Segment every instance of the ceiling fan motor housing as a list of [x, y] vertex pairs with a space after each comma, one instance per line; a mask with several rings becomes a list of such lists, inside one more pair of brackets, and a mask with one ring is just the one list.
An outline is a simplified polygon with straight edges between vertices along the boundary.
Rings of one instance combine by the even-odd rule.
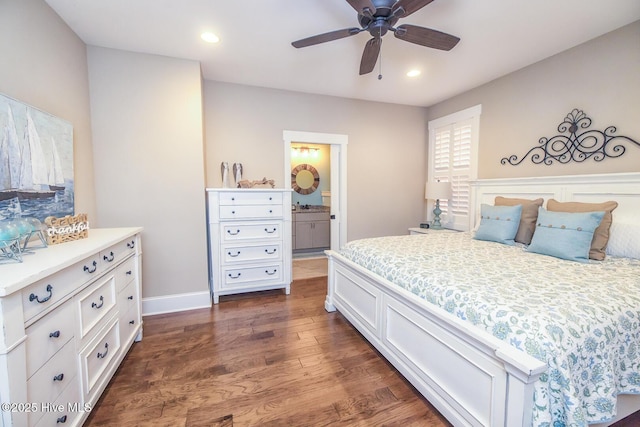
[[400, 13], [393, 13], [392, 7], [396, 2], [396, 0], [371, 0], [376, 9], [372, 15], [360, 13], [358, 13], [358, 21], [362, 28], [370, 33], [374, 37], [382, 37], [397, 23]]

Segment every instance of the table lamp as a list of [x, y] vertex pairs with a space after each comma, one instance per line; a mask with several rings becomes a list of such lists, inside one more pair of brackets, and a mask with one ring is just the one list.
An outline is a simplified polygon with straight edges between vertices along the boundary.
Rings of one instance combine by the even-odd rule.
[[431, 227], [433, 229], [442, 229], [441, 220], [440, 215], [442, 212], [440, 208], [440, 199], [449, 199], [451, 192], [451, 187], [449, 182], [443, 182], [438, 181], [434, 182], [427, 182], [425, 190], [425, 199], [430, 199], [436, 201], [434, 210], [433, 211], [434, 216]]

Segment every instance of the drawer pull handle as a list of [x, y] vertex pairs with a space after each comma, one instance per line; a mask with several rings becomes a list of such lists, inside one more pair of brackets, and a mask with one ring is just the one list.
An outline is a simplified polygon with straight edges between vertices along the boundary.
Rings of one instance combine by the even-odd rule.
[[41, 300], [39, 298], [36, 294], [32, 293], [30, 294], [29, 299], [30, 302], [34, 301], [34, 300], [41, 304], [47, 302], [52, 296], [52, 285], [48, 284], [46, 288], [46, 291], [50, 294]]
[[135, 240], [131, 240], [133, 241], [127, 243], [127, 247], [130, 249], [133, 249], [135, 246]]
[[92, 264], [93, 268], [94, 269], [90, 269], [92, 268], [85, 265], [83, 268], [84, 271], [89, 273], [90, 274], [94, 273], [97, 269], [97, 262], [95, 261], [94, 260]]
[[132, 275], [132, 270], [129, 270], [124, 273], [127, 275]]
[[56, 423], [66, 423], [67, 419], [67, 415], [65, 415], [57, 419]]
[[269, 201], [272, 201], [274, 199], [271, 197], [269, 197]]
[[108, 262], [112, 262], [114, 259], [114, 253], [111, 251], [109, 256], [105, 255], [103, 257], [104, 260]]
[[91, 306], [92, 308], [101, 309], [104, 304], [104, 299], [102, 295], [99, 297], [100, 303], [101, 304], [98, 304], [94, 302], [92, 302]]
[[272, 214], [273, 212], [274, 211], [270, 209], [269, 212], [269, 214]]
[[265, 252], [268, 254], [272, 254], [276, 253], [276, 249], [277, 250], [275, 247], [272, 251], [269, 251], [269, 249], [265, 249]]
[[127, 298], [129, 300], [133, 300], [133, 295], [132, 295]]
[[49, 338], [59, 338], [60, 336], [60, 331], [58, 330], [55, 331], [49, 334]]
[[108, 343], [105, 343], [105, 349], [104, 353], [97, 352], [97, 358], [102, 359], [106, 357], [108, 353]]
[[269, 270], [265, 270], [265, 273], [268, 275], [274, 275], [277, 271], [277, 269], [273, 269], [272, 273], [271, 271], [270, 273]]
[[234, 254], [233, 254], [230, 252], [228, 252], [228, 255], [232, 257], [236, 257], [240, 255], [240, 251], [238, 251]]
[[136, 323], [135, 322], [134, 320], [130, 320], [132, 321], [128, 321], [130, 322], [128, 323], [132, 325]]
[[53, 381], [62, 381], [64, 377], [64, 374], [62, 373], [59, 374], [53, 377]]
[[269, 229], [265, 228], [264, 230], [266, 230], [264, 231], [270, 234], [272, 234], [276, 232], [277, 230], [278, 229], [274, 227], [270, 232]]
[[230, 273], [229, 272], [228, 276], [233, 279], [236, 279], [240, 277], [241, 275], [241, 273], [237, 273], [237, 274], [238, 275], [234, 276]]
[[234, 210], [230, 213], [234, 214], [237, 212]]
[[231, 200], [234, 201], [235, 201], [235, 197], [232, 197]]
[[240, 230], [236, 230], [235, 232], [230, 231], [232, 230], [227, 230], [227, 233], [231, 235], [236, 235], [240, 233]]

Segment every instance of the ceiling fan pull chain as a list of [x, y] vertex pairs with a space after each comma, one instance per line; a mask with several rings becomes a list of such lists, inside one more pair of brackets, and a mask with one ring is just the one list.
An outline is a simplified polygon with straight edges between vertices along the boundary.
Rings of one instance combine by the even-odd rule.
[[382, 37], [380, 37], [380, 47], [378, 60], [379, 62], [379, 71], [378, 80], [381, 80], [382, 78]]

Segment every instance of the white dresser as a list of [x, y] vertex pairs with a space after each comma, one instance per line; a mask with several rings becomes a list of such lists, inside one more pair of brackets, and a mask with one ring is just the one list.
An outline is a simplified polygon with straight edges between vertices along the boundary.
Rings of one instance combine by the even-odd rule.
[[289, 295], [292, 274], [291, 221], [291, 190], [275, 189], [207, 189], [207, 209], [209, 241], [209, 270], [210, 286], [214, 304], [219, 303], [219, 296], [239, 293], [281, 288]]
[[141, 228], [120, 228], [116, 229], [91, 229], [88, 238], [36, 250], [34, 254], [24, 254], [22, 263], [0, 263], [0, 392], [2, 425], [20, 427], [27, 426], [82, 425], [134, 341], [142, 339], [141, 300]]

